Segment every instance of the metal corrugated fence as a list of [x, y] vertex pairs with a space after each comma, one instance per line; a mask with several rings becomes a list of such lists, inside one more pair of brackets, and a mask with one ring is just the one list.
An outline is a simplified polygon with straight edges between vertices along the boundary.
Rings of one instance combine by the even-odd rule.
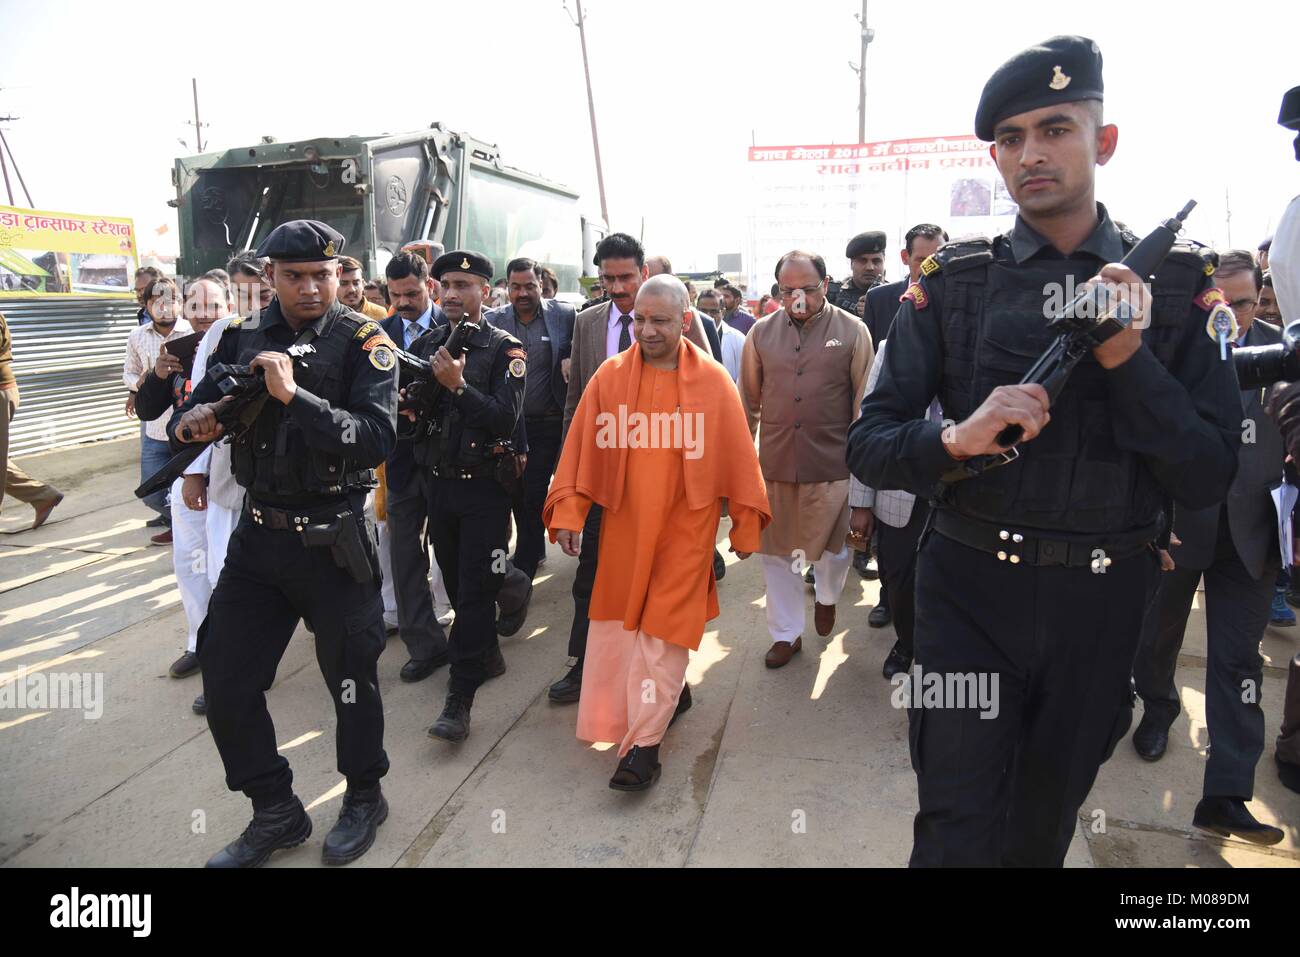
[[132, 300], [69, 297], [57, 299], [0, 299], [0, 306], [13, 340], [13, 370], [21, 392], [21, 403], [10, 429], [10, 453], [12, 457], [90, 441], [138, 433], [139, 422], [124, 415], [126, 389], [121, 378], [127, 337], [137, 325], [138, 305]]

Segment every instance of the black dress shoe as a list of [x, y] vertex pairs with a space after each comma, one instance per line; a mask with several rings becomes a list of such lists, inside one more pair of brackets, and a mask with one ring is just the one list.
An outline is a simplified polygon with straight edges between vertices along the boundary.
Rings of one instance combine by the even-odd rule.
[[296, 847], [306, 841], [312, 832], [312, 823], [299, 799], [295, 796], [281, 803], [261, 810], [255, 810], [253, 818], [240, 837], [208, 860], [206, 868], [249, 868], [261, 866], [276, 849]]
[[689, 684], [684, 684], [683, 688], [680, 694], [678, 703], [668, 726], [669, 729], [675, 724], [679, 717], [691, 708], [693, 703]]
[[362, 856], [373, 844], [379, 826], [387, 819], [389, 808], [378, 783], [369, 788], [354, 790], [349, 788], [344, 797], [338, 820], [325, 839], [322, 854], [322, 862], [328, 865], [346, 864]]
[[863, 579], [874, 577], [870, 564], [870, 553], [867, 551], [855, 551], [852, 563], [853, 567]]
[[725, 577], [726, 571], [726, 564], [724, 558], [716, 547], [713, 554], [713, 569], [715, 581], [720, 581]]
[[579, 658], [564, 677], [552, 684], [548, 691], [548, 699], [556, 703], [575, 703], [579, 700], [581, 688], [583, 667], [583, 659]]
[[400, 679], [405, 682], [418, 682], [428, 677], [438, 668], [446, 664], [448, 660], [447, 652], [428, 659], [411, 659], [403, 665], [399, 673]]
[[187, 650], [170, 666], [169, 673], [172, 678], [181, 679], [198, 673], [200, 669], [199, 661], [196, 653]]
[[201, 694], [196, 697], [192, 703], [192, 711], [198, 715], [206, 715], [207, 711], [207, 708], [204, 695]]
[[488, 658], [485, 664], [485, 676], [484, 680], [487, 680], [498, 677], [506, 673], [507, 666], [499, 646], [494, 655]]
[[1273, 845], [1282, 841], [1286, 835], [1281, 829], [1263, 824], [1255, 819], [1247, 808], [1244, 800], [1230, 797], [1203, 797], [1194, 811], [1193, 825], [1200, 829], [1223, 837], [1235, 836], [1251, 843], [1262, 845]]
[[868, 615], [868, 625], [873, 628], [880, 628], [888, 626], [892, 620], [892, 615], [890, 609], [885, 604], [877, 604]]
[[454, 743], [462, 741], [468, 736], [472, 699], [454, 692], [448, 694], [443, 712], [427, 732], [430, 736]]
[[1149, 713], [1144, 713], [1142, 718], [1132, 736], [1132, 743], [1137, 754], [1145, 761], [1152, 762], [1159, 760], [1167, 751], [1169, 726], [1162, 720]]
[[909, 671], [912, 665], [912, 657], [901, 652], [896, 643], [891, 649], [882, 667], [882, 673], [885, 678], [891, 680], [895, 676]]
[[622, 791], [641, 791], [649, 788], [657, 781], [661, 773], [661, 766], [657, 759], [659, 746], [642, 747], [634, 745], [620, 762], [614, 775], [609, 782], [609, 788]]
[[499, 636], [505, 637], [512, 636], [520, 630], [525, 621], [533, 592], [533, 587], [531, 583], [523, 601], [517, 609], [508, 613], [504, 612], [500, 613], [496, 623], [496, 631]]

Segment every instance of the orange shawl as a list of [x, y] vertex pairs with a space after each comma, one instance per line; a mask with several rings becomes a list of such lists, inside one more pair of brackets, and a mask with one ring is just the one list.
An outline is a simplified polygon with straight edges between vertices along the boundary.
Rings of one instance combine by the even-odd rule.
[[[683, 478], [687, 505], [692, 510], [710, 506], [722, 497], [760, 513], [762, 528], [771, 522], [771, 512], [756, 451], [737, 389], [723, 366], [710, 358], [683, 335], [678, 349], [678, 394], [682, 416], [702, 412], [703, 434], [700, 457], [684, 457]], [[605, 361], [586, 385], [570, 426], [543, 509], [543, 521], [549, 530], [555, 505], [567, 498], [579, 494], [610, 510], [617, 510], [622, 503], [629, 450], [624, 441], [611, 448], [600, 448], [596, 442], [598, 413], [605, 412], [617, 415], [619, 405], [635, 410], [643, 362], [639, 342]], [[557, 540], [553, 529], [550, 541]]]

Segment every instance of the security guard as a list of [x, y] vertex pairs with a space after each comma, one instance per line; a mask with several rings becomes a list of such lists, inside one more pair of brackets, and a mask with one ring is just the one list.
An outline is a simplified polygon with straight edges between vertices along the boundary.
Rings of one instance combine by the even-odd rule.
[[[368, 850], [389, 810], [379, 784], [390, 766], [383, 744], [384, 721], [377, 677], [377, 660], [385, 644], [376, 533], [364, 514], [365, 495], [375, 484], [375, 468], [394, 446], [397, 391], [393, 345], [376, 324], [337, 302], [339, 255], [345, 238], [324, 223], [300, 219], [275, 227], [256, 253], [272, 260], [266, 270], [277, 297], [255, 317], [229, 323], [208, 364], [247, 364], [263, 378], [268, 396], [250, 427], [232, 440], [232, 471], [248, 495], [197, 642], [210, 728], [232, 790], [242, 790], [253, 801], [254, 819], [241, 836], [207, 862], [210, 867], [258, 867], [277, 849], [296, 846], [311, 836], [312, 821], [293, 792], [290, 765], [280, 753], [264, 695], [300, 618], [314, 625], [316, 657], [335, 705], [338, 770], [348, 779], [338, 821], [324, 841], [324, 863], [347, 864]], [[221, 436], [222, 389], [208, 376], [168, 425], [173, 448]]]
[[[1119, 262], [1137, 240], [1094, 201], [1095, 167], [1112, 159], [1119, 132], [1101, 121], [1102, 57], [1095, 43], [1083, 37], [1057, 37], [1022, 52], [998, 69], [984, 88], [975, 123], [1020, 210], [1012, 229], [994, 239], [951, 243], [927, 260], [898, 312], [878, 383], [851, 429], [846, 459], [863, 483], [931, 496], [936, 510], [918, 548], [914, 668], [904, 678], [920, 807], [914, 822], [913, 865], [1061, 866], [1095, 775], [1129, 724], [1129, 670], [1161, 567], [1153, 543], [1169, 521], [1169, 501], [1200, 509], [1224, 499], [1235, 470], [1242, 410], [1234, 373], [1207, 332], [1211, 262], [1185, 243], [1175, 247], [1149, 285]], [[1052, 407], [1042, 386], [1017, 384], [1055, 337], [1045, 321], [1055, 297], [1073, 298], [1076, 286], [1096, 277], [1141, 319], [1086, 353]], [[1006, 451], [994, 438], [1011, 423], [1025, 429], [1018, 455], [963, 481], [962, 460]], [[947, 422], [927, 422], [926, 409], [937, 395]]]
[[850, 261], [851, 276], [849, 280], [839, 283], [833, 283], [827, 295], [834, 305], [862, 318], [865, 314], [858, 305], [868, 290], [883, 283], [887, 240], [886, 234], [881, 231], [867, 231], [854, 236], [846, 246], [845, 255]]
[[[527, 356], [518, 339], [482, 321], [482, 305], [491, 288], [492, 264], [487, 257], [469, 250], [453, 250], [433, 261], [432, 274], [443, 286], [442, 306], [449, 320], [413, 342], [411, 352], [430, 361], [438, 383], [443, 387], [434, 415], [440, 431], [417, 440], [415, 459], [429, 471], [429, 534], [456, 614], [449, 636], [449, 690], [443, 712], [428, 731], [431, 736], [453, 742], [463, 741], [468, 733], [471, 707], [479, 685], [507, 670], [498, 642], [496, 603], [508, 566], [506, 559], [511, 498], [498, 476], [516, 472], [510, 445], [522, 413]], [[481, 326], [467, 338], [462, 356], [453, 359], [444, 344], [462, 320]]]

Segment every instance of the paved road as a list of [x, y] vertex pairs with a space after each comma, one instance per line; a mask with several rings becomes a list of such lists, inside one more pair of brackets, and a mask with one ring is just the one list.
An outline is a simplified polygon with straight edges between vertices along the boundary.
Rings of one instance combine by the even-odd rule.
[[[446, 691], [446, 670], [415, 686], [396, 679], [405, 651], [395, 637], [379, 663], [392, 771], [383, 783], [393, 810], [373, 849], [356, 866], [555, 865], [905, 865], [916, 790], [908, 759], [905, 714], [894, 708], [878, 668], [894, 636], [865, 626], [879, 587], [852, 574], [831, 637], [804, 636], [804, 652], [782, 671], [767, 671], [761, 571], [756, 562], [732, 563], [720, 589], [723, 613], [709, 628], [688, 673], [696, 704], [664, 741], [664, 776], [651, 792], [627, 796], [605, 787], [615, 762], [612, 751], [584, 746], [573, 737], [574, 708], [550, 705], [544, 689], [564, 671], [573, 563], [553, 545], [524, 630], [502, 643], [510, 671], [479, 692], [469, 740], [457, 748], [426, 737]], [[22, 532], [31, 511], [11, 501], [1, 517], [0, 567], [0, 685], [21, 672], [102, 678], [102, 715], [87, 718], [84, 710], [0, 707], [0, 859], [9, 866], [197, 865], [241, 831], [249, 814], [244, 798], [228, 793], [205, 721], [188, 710], [201, 680], [172, 680], [166, 670], [184, 642], [184, 619], [172, 576], [170, 550], [148, 545], [147, 512], [130, 494], [137, 480], [136, 441], [129, 439], [24, 459], [25, 468], [63, 486], [69, 497], [44, 529]], [[1287, 841], [1269, 850], [1209, 838], [1189, 827], [1205, 761], [1203, 616], [1194, 611], [1179, 674], [1184, 707], [1164, 761], [1145, 765], [1123, 741], [1086, 802], [1068, 863], [1072, 866], [1300, 866], [1300, 798], [1280, 786], [1271, 760], [1286, 664], [1300, 642], [1300, 628], [1267, 633], [1263, 698], [1270, 740], [1257, 777], [1256, 816], [1287, 829]], [[273, 857], [272, 866], [318, 866], [320, 843], [337, 814], [344, 783], [335, 769], [332, 712], [305, 631], [292, 642], [268, 698], [282, 748], [294, 765], [296, 789], [311, 811], [317, 832], [304, 846]]]

